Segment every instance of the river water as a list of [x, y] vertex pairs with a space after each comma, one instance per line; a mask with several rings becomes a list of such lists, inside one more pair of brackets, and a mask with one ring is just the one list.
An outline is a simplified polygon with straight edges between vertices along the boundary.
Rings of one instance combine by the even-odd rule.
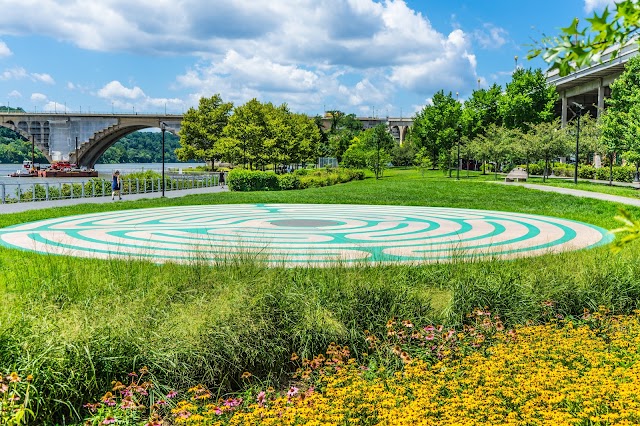
[[[71, 177], [59, 178], [21, 177], [8, 177], [9, 174], [15, 172], [23, 166], [20, 164], [0, 164], [0, 183], [11, 184], [57, 182], [86, 181], [91, 178], [83, 177], [69, 178]], [[123, 177], [130, 173], [151, 170], [161, 173], [162, 167], [162, 163], [130, 163], [126, 164], [96, 164], [95, 168], [99, 173], [99, 177], [110, 180], [113, 172], [118, 169]], [[185, 169], [198, 166], [204, 166], [206, 163], [165, 163], [165, 172], [169, 169]]]

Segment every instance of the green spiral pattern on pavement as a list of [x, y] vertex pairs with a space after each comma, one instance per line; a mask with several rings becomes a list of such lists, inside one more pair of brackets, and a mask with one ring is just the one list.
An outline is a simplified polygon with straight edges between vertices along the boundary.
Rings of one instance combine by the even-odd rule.
[[613, 238], [606, 230], [586, 223], [551, 217], [505, 212], [433, 207], [355, 205], [273, 204], [231, 204], [222, 205], [185, 206], [119, 211], [66, 217], [27, 223], [0, 229], [0, 245], [36, 252], [83, 257], [132, 259], [139, 258], [159, 263], [204, 261], [215, 263], [242, 257], [250, 257], [274, 266], [328, 266], [336, 263], [349, 264], [373, 263], [377, 264], [445, 262], [454, 259], [504, 259], [589, 248], [610, 242]]

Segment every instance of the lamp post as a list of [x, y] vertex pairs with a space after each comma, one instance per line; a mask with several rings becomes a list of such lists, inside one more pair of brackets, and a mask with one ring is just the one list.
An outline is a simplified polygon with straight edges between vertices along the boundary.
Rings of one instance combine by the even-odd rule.
[[578, 170], [579, 148], [580, 126], [580, 119], [584, 108], [580, 103], [573, 102], [573, 105], [578, 108], [577, 129], [576, 134], [576, 144], [575, 159], [574, 180], [574, 184], [578, 184]]
[[[459, 122], [456, 128], [457, 140], [457, 157], [456, 176], [456, 180], [460, 180], [460, 170], [461, 166], [460, 161], [460, 124]], [[459, 92], [456, 92], [456, 102], [459, 102]]]
[[35, 161], [34, 163], [35, 155], [35, 135], [33, 135], [31, 136], [32, 140], [31, 159], [31, 168], [30, 173], [33, 170], [35, 170]]
[[162, 181], [161, 185], [162, 189], [162, 196], [164, 199], [165, 195], [165, 138], [166, 124], [163, 122], [161, 122], [162, 142]]
[[242, 136], [243, 154], [243, 166], [246, 170], [246, 135], [244, 135]]
[[460, 172], [461, 166], [460, 153], [461, 133], [460, 125], [458, 125], [457, 130], [457, 171], [456, 180], [460, 180]]
[[75, 140], [75, 159], [76, 167], [79, 168], [78, 155], [78, 138], [76, 135]]

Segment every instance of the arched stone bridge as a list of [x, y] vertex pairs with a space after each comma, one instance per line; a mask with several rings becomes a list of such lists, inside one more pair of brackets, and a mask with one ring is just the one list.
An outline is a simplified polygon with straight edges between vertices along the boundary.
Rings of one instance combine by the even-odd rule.
[[[36, 148], [40, 150], [50, 162], [65, 161], [92, 168], [106, 150], [127, 134], [147, 128], [160, 128], [163, 122], [167, 131], [177, 134], [181, 128], [182, 115], [122, 114], [33, 113], [4, 113], [0, 110], [0, 126], [6, 127], [34, 142]], [[381, 118], [359, 117], [365, 129], [381, 124], [386, 124], [390, 132], [401, 145], [413, 120], [409, 118]], [[330, 119], [324, 118], [323, 123], [324, 128], [330, 128]]]
[[7, 127], [25, 138], [34, 142], [36, 148], [40, 150], [50, 162], [61, 161], [68, 161], [82, 166], [93, 167], [102, 154], [111, 146], [124, 136], [133, 132], [147, 128], [160, 128], [164, 122], [167, 130], [175, 134], [180, 130], [182, 115], [113, 114], [11, 113], [4, 113], [0, 112], [0, 126]]
[[[393, 135], [394, 139], [401, 145], [403, 144], [409, 129], [413, 123], [413, 119], [404, 117], [399, 118], [385, 117], [387, 118], [367, 117], [357, 117], [363, 124], [363, 128], [366, 129], [374, 127], [380, 124], [385, 124], [388, 128], [389, 132]], [[322, 125], [325, 130], [329, 130], [331, 127], [332, 119], [329, 117], [322, 117]]]

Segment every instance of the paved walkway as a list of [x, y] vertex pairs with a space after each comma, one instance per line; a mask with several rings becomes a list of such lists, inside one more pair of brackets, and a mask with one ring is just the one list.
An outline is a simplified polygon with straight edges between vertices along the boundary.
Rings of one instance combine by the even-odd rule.
[[[110, 195], [103, 197], [80, 198], [46, 201], [27, 202], [10, 204], [0, 204], [0, 214], [15, 213], [33, 210], [60, 207], [83, 204], [95, 204], [116, 203], [119, 201], [112, 201]], [[177, 198], [189, 195], [200, 194], [208, 194], [228, 191], [228, 186], [216, 186], [210, 187], [180, 190], [166, 191], [165, 198]], [[156, 198], [161, 198], [161, 192], [124, 195], [122, 201], [126, 201]]]
[[533, 184], [496, 182], [507, 185], [518, 185], [526, 188], [549, 192], [554, 192], [569, 195], [602, 200], [640, 207], [640, 199], [636, 199], [632, 198], [582, 190], [567, 188]]

